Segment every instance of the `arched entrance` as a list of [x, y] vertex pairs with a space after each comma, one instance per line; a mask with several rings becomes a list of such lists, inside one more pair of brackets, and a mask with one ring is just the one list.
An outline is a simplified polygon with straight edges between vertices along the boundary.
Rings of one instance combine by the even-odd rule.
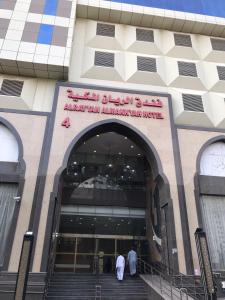
[[61, 170], [58, 180], [58, 189], [57, 196], [59, 205], [56, 211], [53, 231], [57, 232], [57, 237], [54, 249], [54, 271], [86, 272], [113, 272], [115, 259], [119, 252], [126, 256], [131, 246], [135, 246], [140, 258], [148, 261], [162, 263], [175, 268], [174, 259], [171, 255], [175, 240], [174, 236], [173, 215], [169, 192], [169, 187], [162, 172], [162, 167], [158, 155], [153, 146], [141, 133], [121, 122], [109, 120], [96, 124], [71, 143], [64, 160], [65, 166]]

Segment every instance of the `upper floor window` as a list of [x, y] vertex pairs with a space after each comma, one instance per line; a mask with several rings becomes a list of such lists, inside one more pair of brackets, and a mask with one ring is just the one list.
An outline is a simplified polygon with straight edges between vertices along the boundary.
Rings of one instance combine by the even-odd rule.
[[103, 52], [97, 51], [95, 53], [95, 60], [94, 62], [95, 66], [112, 67], [114, 67], [114, 53], [107, 52]]
[[154, 32], [152, 30], [148, 30], [144, 29], [136, 28], [136, 40], [139, 41], [150, 42], [154, 42]]
[[178, 63], [179, 75], [184, 76], [198, 77], [197, 76], [197, 71], [196, 64], [194, 63], [185, 62], [181, 61], [178, 61]]
[[115, 37], [115, 25], [113, 25], [102, 23], [97, 23], [97, 30], [96, 34], [101, 36], [114, 37]]
[[156, 60], [155, 58], [147, 57], [137, 56], [137, 69], [138, 71], [153, 72], [157, 72]]
[[211, 43], [213, 51], [214, 50], [221, 51], [225, 51], [225, 39], [211, 38]]
[[4, 95], [15, 96], [20, 97], [22, 92], [24, 82], [22, 81], [14, 80], [4, 79], [2, 83], [1, 89], [0, 91], [0, 95]]
[[217, 66], [217, 73], [218, 71], [219, 80], [225, 80], [225, 66]]
[[175, 33], [174, 36], [174, 41], [176, 46], [192, 47], [191, 35], [190, 37], [190, 35], [180, 34]]
[[204, 108], [202, 100], [202, 97], [200, 95], [186, 94], [182, 94], [184, 109], [184, 110], [188, 111], [199, 112], [204, 112]]

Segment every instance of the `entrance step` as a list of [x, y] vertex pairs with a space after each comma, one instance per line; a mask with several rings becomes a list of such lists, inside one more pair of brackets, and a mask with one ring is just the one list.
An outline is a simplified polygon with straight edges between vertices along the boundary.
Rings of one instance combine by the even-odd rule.
[[[47, 300], [89, 300], [93, 299], [100, 300], [149, 300], [148, 295], [148, 289], [146, 284], [140, 277], [132, 278], [127, 275], [122, 282], [117, 281], [114, 274], [106, 275], [99, 275], [99, 276], [88, 274], [59, 273], [55, 273], [51, 278], [47, 292], [45, 298]], [[101, 298], [96, 296], [96, 286], [101, 286]]]

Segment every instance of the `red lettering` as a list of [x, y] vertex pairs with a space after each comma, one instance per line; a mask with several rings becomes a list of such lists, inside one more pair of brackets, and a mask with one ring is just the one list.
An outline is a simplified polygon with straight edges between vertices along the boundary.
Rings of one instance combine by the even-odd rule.
[[100, 111], [100, 107], [96, 106], [88, 106], [87, 109], [89, 113], [99, 113]]
[[93, 112], [94, 107], [93, 106], [89, 106], [88, 109], [89, 114], [91, 112]]
[[158, 112], [157, 115], [157, 119], [164, 119], [164, 118], [161, 112]]
[[70, 123], [70, 118], [68, 117], [66, 118], [62, 121], [61, 126], [66, 126], [64, 127], [69, 128], [71, 124]]
[[[163, 113], [151, 111], [147, 111], [149, 107], [154, 107], [159, 109], [163, 107], [163, 102], [158, 98], [152, 99], [154, 98], [149, 99], [145, 96], [143, 96], [147, 98], [138, 97], [134, 98], [128, 96], [122, 97], [115, 96], [110, 94], [105, 94], [101, 96], [102, 107], [93, 105], [90, 103], [92, 105], [81, 105], [77, 103], [64, 103], [64, 110], [71, 111], [83, 112], [94, 113], [99, 113], [112, 115], [123, 116], [127, 116], [143, 118], [164, 119]], [[76, 101], [80, 100], [95, 101], [99, 101], [99, 95], [91, 92], [91, 93], [87, 91], [79, 93], [76, 92], [71, 89], [68, 89], [68, 98], [72, 99]], [[67, 129], [70, 125], [70, 120], [65, 119], [62, 123], [62, 126], [65, 126]], [[128, 104], [130, 108], [132, 104], [134, 109], [126, 109]], [[143, 111], [139, 108], [147, 109]], [[88, 102], [83, 102], [84, 104]]]
[[97, 106], [95, 107], [93, 112], [96, 113], [100, 113], [100, 107]]
[[141, 117], [142, 116], [142, 112], [140, 111], [132, 110], [131, 112], [131, 116], [136, 117]]
[[101, 113], [104, 114], [108, 114], [109, 112], [108, 113], [108, 108], [107, 107], [103, 107]]

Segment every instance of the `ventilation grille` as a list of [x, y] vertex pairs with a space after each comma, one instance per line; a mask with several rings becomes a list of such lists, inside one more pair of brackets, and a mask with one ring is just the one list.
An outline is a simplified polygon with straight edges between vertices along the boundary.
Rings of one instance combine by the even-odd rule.
[[97, 66], [112, 67], [114, 67], [114, 53], [112, 53], [96, 51], [95, 54], [95, 60], [94, 64]]
[[136, 40], [138, 41], [153, 42], [154, 42], [154, 32], [152, 30], [148, 30], [136, 28]]
[[174, 36], [175, 45], [177, 46], [192, 47], [191, 35], [190, 37], [190, 35], [178, 34], [175, 33]]
[[218, 76], [219, 76], [219, 80], [225, 80], [225, 67], [223, 66], [217, 66]]
[[182, 94], [184, 109], [184, 110], [188, 111], [203, 112], [204, 112], [203, 102], [202, 101], [202, 97], [199, 95], [186, 94]]
[[178, 61], [178, 63], [179, 75], [184, 76], [186, 76], [197, 77], [197, 73], [196, 64], [194, 63], [190, 63]]
[[211, 43], [213, 51], [214, 50], [221, 51], [225, 51], [225, 40], [223, 39], [219, 39], [211, 38]]
[[115, 27], [116, 26], [107, 24], [101, 23], [97, 23], [97, 30], [96, 34], [102, 36], [115, 37]]
[[137, 59], [137, 69], [138, 71], [153, 72], [157, 72], [156, 61], [156, 59], [154, 58], [144, 57], [138, 56]]
[[23, 87], [24, 82], [23, 81], [19, 81], [13, 80], [4, 79], [1, 87], [0, 94], [0, 95], [4, 95], [17, 96], [17, 97], [21, 96], [21, 94]]

